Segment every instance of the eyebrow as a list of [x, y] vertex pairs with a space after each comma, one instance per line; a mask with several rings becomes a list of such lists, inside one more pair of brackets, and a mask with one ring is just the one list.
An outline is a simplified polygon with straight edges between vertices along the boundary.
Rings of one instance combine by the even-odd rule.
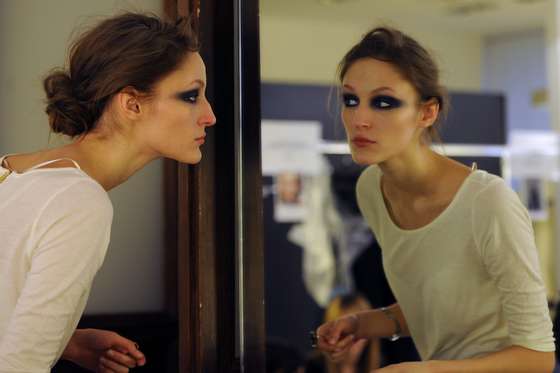
[[198, 83], [201, 87], [202, 88], [206, 87], [205, 86], [205, 82], [200, 79], [196, 79], [192, 81], [189, 85], [196, 83]]
[[[369, 92], [371, 94], [376, 93], [382, 91], [388, 90], [394, 92], [394, 91], [391, 87], [384, 86], [376, 88]], [[343, 88], [349, 89], [354, 91], [355, 90], [351, 85], [345, 84], [344, 83]]]

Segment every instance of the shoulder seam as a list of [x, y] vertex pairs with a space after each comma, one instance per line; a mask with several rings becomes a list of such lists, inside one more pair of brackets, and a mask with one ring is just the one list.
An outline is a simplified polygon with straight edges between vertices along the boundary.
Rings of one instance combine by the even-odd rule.
[[477, 240], [478, 236], [475, 231], [475, 209], [477, 204], [476, 202], [480, 195], [485, 192], [490, 188], [504, 180], [500, 178], [495, 178], [497, 179], [492, 180], [486, 185], [477, 192], [473, 198], [473, 202], [471, 208], [471, 231], [476, 246], [481, 256], [484, 257], [483, 248], [479, 241]]
[[[48, 198], [40, 209], [33, 222], [30, 229], [31, 232], [34, 232], [38, 223], [44, 212], [54, 199], [72, 187], [82, 182], [87, 183], [91, 183], [96, 186], [99, 187], [95, 182], [87, 179], [81, 179], [73, 182], [61, 189], [56, 192]], [[31, 253], [27, 252], [25, 253], [28, 255]]]

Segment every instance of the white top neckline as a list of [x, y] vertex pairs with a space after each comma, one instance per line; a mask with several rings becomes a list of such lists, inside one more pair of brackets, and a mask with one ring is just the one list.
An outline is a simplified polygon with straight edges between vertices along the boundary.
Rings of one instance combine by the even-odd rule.
[[[83, 172], [83, 171], [79, 165], [76, 161], [70, 158], [65, 157], [47, 161], [38, 164], [26, 169], [21, 172], [17, 172], [17, 171], [6, 168], [3, 165], [6, 158], [15, 154], [7, 154], [0, 157], [0, 171], [6, 171], [13, 175], [22, 175], [27, 173], [31, 171], [35, 171], [40, 169], [43, 170], [53, 170], [66, 169], [70, 168], [72, 169], [76, 169]], [[63, 160], [67, 160], [73, 163], [74, 167], [65, 167], [47, 168], [41, 169], [41, 167], [57, 162]]]
[[483, 170], [473, 169], [462, 182], [459, 188], [448, 205], [433, 219], [428, 223], [420, 227], [411, 229], [405, 229], [398, 226], [393, 219], [386, 204], [381, 185], [382, 174], [381, 169], [378, 169], [379, 175], [376, 185], [378, 189], [378, 194], [381, 199], [383, 213], [390, 224], [391, 228], [403, 234], [414, 234], [430, 228], [437, 224], [441, 220], [454, 208], [454, 206], [468, 184], [475, 174], [486, 173]]

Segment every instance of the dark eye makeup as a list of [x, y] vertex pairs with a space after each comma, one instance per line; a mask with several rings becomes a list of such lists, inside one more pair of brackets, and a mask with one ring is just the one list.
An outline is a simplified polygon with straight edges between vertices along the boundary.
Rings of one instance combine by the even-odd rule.
[[382, 95], [374, 97], [370, 100], [370, 105], [372, 108], [386, 110], [398, 108], [402, 106], [403, 102], [400, 100], [394, 97], [386, 95]]
[[[370, 107], [374, 109], [383, 110], [389, 110], [398, 108], [403, 105], [403, 101], [391, 96], [387, 95], [379, 95], [374, 97], [370, 101]], [[356, 95], [348, 93], [344, 93], [342, 96], [344, 106], [349, 107], [355, 107], [359, 105], [360, 101]]]
[[178, 98], [188, 103], [196, 103], [198, 98], [200, 94], [200, 90], [201, 89], [197, 88], [195, 89], [179, 93]]
[[354, 107], [358, 105], [359, 103], [359, 98], [355, 95], [347, 93], [346, 93], [342, 95], [342, 97], [344, 106], [349, 107]]

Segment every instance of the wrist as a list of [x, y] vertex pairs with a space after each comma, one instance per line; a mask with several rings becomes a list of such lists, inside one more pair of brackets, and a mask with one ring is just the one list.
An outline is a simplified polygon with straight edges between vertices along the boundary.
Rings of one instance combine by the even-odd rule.
[[70, 361], [75, 362], [79, 360], [80, 348], [80, 344], [79, 340], [84, 330], [85, 329], [76, 329], [72, 335], [65, 348], [61, 357], [62, 359]]
[[455, 369], [454, 370], [453, 362], [449, 361], [437, 360], [431, 360], [426, 362], [427, 363], [429, 368], [432, 373], [459, 373], [459, 371]]
[[360, 334], [360, 318], [358, 313], [354, 313], [347, 316], [353, 319], [355, 327], [354, 330], [354, 337], [358, 339], [363, 337]]
[[75, 331], [68, 342], [61, 356], [61, 360], [62, 359], [70, 361], [74, 361], [76, 357], [77, 352], [76, 339], [76, 335], [77, 331]]
[[400, 321], [399, 321], [397, 316], [390, 307], [381, 307], [379, 309], [388, 320], [390, 320], [390, 321], [393, 326], [393, 332], [387, 337], [391, 341], [395, 341], [401, 338], [403, 331]]

